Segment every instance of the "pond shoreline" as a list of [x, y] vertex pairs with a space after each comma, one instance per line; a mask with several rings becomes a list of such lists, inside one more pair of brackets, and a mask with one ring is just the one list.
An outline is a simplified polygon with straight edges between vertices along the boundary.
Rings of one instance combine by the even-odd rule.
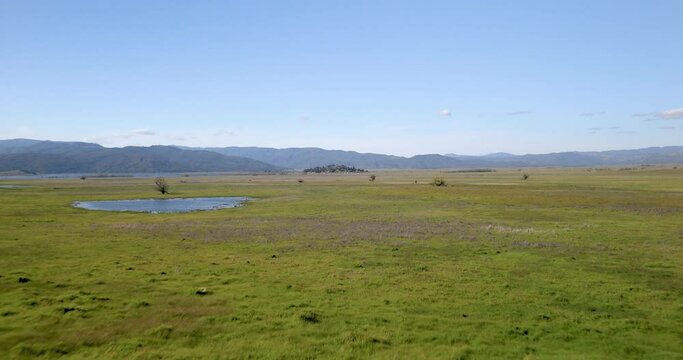
[[194, 198], [144, 199], [114, 200], [90, 201], [76, 201], [72, 203], [73, 207], [87, 210], [96, 211], [131, 212], [148, 213], [184, 213], [196, 211], [209, 211], [239, 207], [248, 201], [253, 199], [246, 197], [198, 197]]

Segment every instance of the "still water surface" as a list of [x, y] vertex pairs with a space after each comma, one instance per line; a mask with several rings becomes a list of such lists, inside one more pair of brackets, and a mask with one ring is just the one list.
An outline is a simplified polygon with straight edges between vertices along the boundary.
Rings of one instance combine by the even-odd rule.
[[89, 210], [112, 211], [126, 211], [156, 213], [178, 213], [196, 211], [204, 211], [238, 207], [250, 199], [246, 197], [208, 197], [206, 198], [183, 198], [161, 199], [144, 199], [124, 200], [102, 201], [79, 201], [74, 203], [73, 206]]

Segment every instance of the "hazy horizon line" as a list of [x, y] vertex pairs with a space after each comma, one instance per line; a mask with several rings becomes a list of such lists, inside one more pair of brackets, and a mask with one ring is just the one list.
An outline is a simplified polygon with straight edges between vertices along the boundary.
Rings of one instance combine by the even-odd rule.
[[143, 147], [164, 146], [188, 149], [199, 149], [201, 150], [213, 148], [226, 148], [230, 147], [239, 148], [255, 148], [280, 150], [295, 149], [318, 149], [328, 151], [336, 151], [353, 152], [361, 154], [368, 154], [394, 156], [399, 157], [408, 158], [416, 156], [432, 155], [453, 156], [463, 156], [480, 157], [497, 154], [508, 154], [512, 156], [539, 155], [566, 153], [586, 153], [599, 152], [640, 150], [654, 148], [683, 147], [683, 145], [648, 146], [644, 147], [594, 150], [570, 150], [532, 153], [514, 153], [506, 151], [495, 151], [477, 154], [460, 154], [452, 152], [441, 153], [431, 152], [414, 154], [409, 156], [405, 155], [398, 155], [389, 153], [371, 152], [363, 152], [355, 150], [332, 148], [326, 148], [315, 146], [300, 146], [286, 147], [264, 146], [253, 145], [249, 146], [236, 146], [232, 145], [220, 146], [193, 146], [173, 144], [130, 145], [120, 146], [107, 146], [97, 142], [81, 140], [58, 140], [25, 138], [10, 138], [8, 139], [0, 139], [0, 141], [22, 140], [41, 141], [69, 143], [80, 143], [95, 144], [104, 148], [113, 149], [129, 147]]

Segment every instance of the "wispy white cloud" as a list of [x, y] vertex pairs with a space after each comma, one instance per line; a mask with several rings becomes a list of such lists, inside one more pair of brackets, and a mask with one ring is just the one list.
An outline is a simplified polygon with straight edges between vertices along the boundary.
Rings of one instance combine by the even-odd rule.
[[654, 112], [649, 112], [645, 113], [636, 113], [632, 114], [632, 117], [647, 117], [654, 116], [658, 113]]
[[512, 116], [527, 115], [533, 113], [530, 111], [512, 111], [514, 112], [509, 112], [505, 114], [508, 116]]
[[116, 144], [120, 143], [120, 140], [129, 140], [134, 138], [138, 138], [142, 136], [149, 137], [157, 135], [154, 131], [147, 129], [132, 129], [134, 130], [122, 131], [103, 135], [87, 137], [83, 140], [85, 141], [94, 142], [104, 144]]
[[632, 131], [626, 131], [621, 128], [622, 127], [616, 126], [611, 126], [607, 127], [592, 127], [587, 129], [589, 135], [590, 134], [595, 134], [599, 132], [605, 132], [617, 134], [623, 134], [632, 133]]
[[453, 115], [449, 109], [443, 109], [439, 111], [439, 115], [441, 116], [445, 116], [449, 117]]
[[672, 119], [683, 119], [683, 108], [675, 108], [677, 109], [672, 109], [664, 111], [661, 112], [657, 114], [657, 117], [661, 119], [671, 120]]
[[673, 130], [678, 129], [674, 126], [660, 126], [659, 129], [664, 130]]
[[580, 113], [579, 116], [583, 117], [587, 117], [600, 116], [605, 114], [605, 112], [583, 112], [585, 113]]
[[148, 129], [134, 129], [130, 131], [133, 135], [154, 136], [156, 133]]
[[660, 120], [676, 120], [683, 119], [683, 108], [674, 108], [676, 109], [671, 109], [658, 112], [636, 113], [631, 115], [634, 117], [646, 118], [642, 121], [650, 122]]

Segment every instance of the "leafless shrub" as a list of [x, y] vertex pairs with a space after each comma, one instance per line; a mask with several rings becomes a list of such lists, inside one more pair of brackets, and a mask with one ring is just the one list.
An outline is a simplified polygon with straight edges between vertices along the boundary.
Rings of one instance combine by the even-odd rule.
[[157, 177], [155, 180], [155, 189], [161, 193], [161, 194], [165, 194], [169, 193], [169, 185], [165, 179], [166, 178], [161, 177]]

